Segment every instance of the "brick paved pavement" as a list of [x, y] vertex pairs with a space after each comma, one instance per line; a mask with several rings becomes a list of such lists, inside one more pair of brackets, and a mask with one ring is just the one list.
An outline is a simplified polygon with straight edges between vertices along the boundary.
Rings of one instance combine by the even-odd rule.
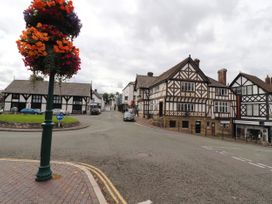
[[[22, 204], [37, 203], [78, 203], [82, 204], [84, 203], [97, 204], [101, 203], [101, 196], [97, 190], [97, 186], [90, 182], [90, 173], [88, 176], [86, 172], [79, 168], [68, 164], [52, 163], [51, 168], [55, 176], [50, 181], [42, 182], [35, 182], [35, 175], [37, 172], [39, 164], [38, 162], [25, 161], [1, 160], [0, 158], [0, 203], [10, 203], [14, 204], [18, 203]], [[102, 199], [103, 202], [104, 197]]]

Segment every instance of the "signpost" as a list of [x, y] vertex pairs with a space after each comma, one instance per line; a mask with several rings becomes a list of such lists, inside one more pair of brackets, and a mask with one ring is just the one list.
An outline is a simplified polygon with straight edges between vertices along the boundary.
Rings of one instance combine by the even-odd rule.
[[62, 126], [61, 125], [61, 119], [62, 121], [64, 117], [63, 113], [60, 113], [56, 115], [56, 117], [58, 121], [58, 127]]

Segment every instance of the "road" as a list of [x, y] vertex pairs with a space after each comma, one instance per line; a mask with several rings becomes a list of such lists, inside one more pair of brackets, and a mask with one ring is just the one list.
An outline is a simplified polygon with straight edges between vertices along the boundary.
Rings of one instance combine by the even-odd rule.
[[[120, 113], [114, 112], [104, 112], [98, 116], [80, 116], [81, 121], [91, 124], [89, 128], [73, 131], [53, 132], [52, 160], [79, 161], [94, 165], [101, 169], [111, 180], [129, 203], [135, 203], [150, 200], [157, 204], [196, 203], [272, 203], [272, 148], [249, 144], [237, 143], [163, 130], [163, 129], [145, 127], [132, 122], [123, 122]], [[0, 132], [0, 157], [11, 157], [33, 159], [39, 159], [40, 144], [41, 134], [36, 132], [25, 132], [21, 133], [15, 132]]]

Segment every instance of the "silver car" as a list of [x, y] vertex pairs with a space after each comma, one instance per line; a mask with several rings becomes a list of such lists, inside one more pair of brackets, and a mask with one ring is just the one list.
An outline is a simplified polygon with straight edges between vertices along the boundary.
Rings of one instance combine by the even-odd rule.
[[125, 111], [123, 115], [123, 121], [135, 121], [135, 114], [133, 112], [129, 111]]

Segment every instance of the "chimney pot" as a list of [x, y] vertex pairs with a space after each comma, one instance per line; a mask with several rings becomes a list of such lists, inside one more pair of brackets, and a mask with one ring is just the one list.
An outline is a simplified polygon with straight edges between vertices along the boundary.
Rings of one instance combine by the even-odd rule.
[[270, 84], [271, 84], [271, 78], [267, 75], [265, 79], [265, 83]]
[[197, 57], [195, 60], [194, 58], [194, 60], [198, 67], [199, 67], [200, 61]]
[[227, 69], [223, 68], [223, 69], [218, 70], [218, 80], [221, 84], [226, 85], [226, 77]]
[[148, 71], [147, 76], [152, 77], [153, 77], [153, 72], [149, 72]]

